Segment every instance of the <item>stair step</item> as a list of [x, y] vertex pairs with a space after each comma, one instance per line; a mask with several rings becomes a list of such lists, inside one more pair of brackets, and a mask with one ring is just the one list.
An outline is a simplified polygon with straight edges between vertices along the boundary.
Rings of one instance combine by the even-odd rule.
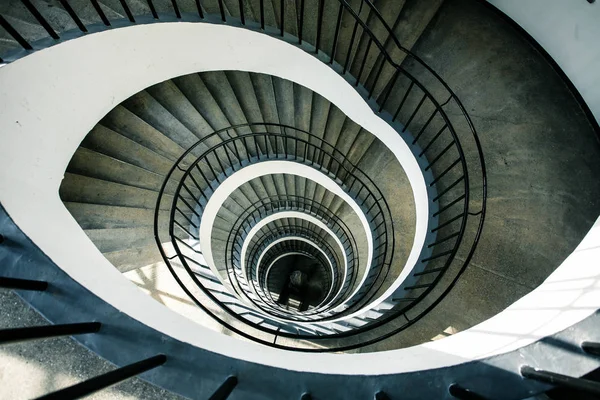
[[190, 131], [174, 116], [145, 90], [136, 94], [123, 102], [123, 106], [158, 131], [182, 148], [187, 149], [197, 142], [198, 138]]
[[112, 110], [102, 119], [101, 124], [119, 133], [140, 144], [158, 154], [172, 161], [176, 161], [185, 150], [179, 145], [167, 137], [120, 104]]
[[215, 71], [213, 72], [206, 72], [201, 74], [201, 77], [208, 91], [224, 115], [229, 126], [246, 124], [247, 120], [226, 75], [223, 71]]
[[[257, 73], [254, 73], [250, 75], [252, 83], [264, 122], [277, 124], [280, 123], [277, 108], [275, 95], [272, 78], [271, 76]], [[279, 132], [279, 129], [271, 128], [270, 127], [269, 132]]]
[[126, 228], [145, 226], [154, 226], [154, 210], [142, 208], [124, 207], [71, 202], [65, 202], [65, 206], [77, 221], [82, 229], [103, 229]]
[[126, 228], [102, 229], [92, 229], [84, 230], [87, 235], [101, 252], [106, 253], [123, 250], [130, 248], [137, 248], [149, 246], [154, 243], [154, 227], [145, 226], [144, 227]]
[[[382, 15], [399, 15], [394, 24], [390, 24], [396, 37], [404, 48], [411, 50], [419, 38], [425, 30], [435, 15], [442, 4], [444, 0], [406, 0], [406, 3], [399, 14], [391, 14], [386, 11], [382, 10]], [[383, 68], [378, 80], [378, 84], [374, 87], [373, 95], [376, 99], [382, 94], [395, 73], [395, 69], [387, 62]], [[401, 65], [406, 57], [406, 53], [400, 50], [390, 37], [385, 43], [385, 47], [389, 55], [397, 65]], [[374, 79], [377, 68], [384, 59], [380, 57], [368, 78], [371, 83]], [[387, 2], [384, 4], [393, 4], [397, 2]], [[373, 86], [369, 84], [369, 89]]]
[[167, 174], [172, 165], [172, 161], [162, 156], [134, 141], [110, 129], [98, 124], [91, 131], [82, 142], [81, 146], [139, 167], [163, 176]]
[[201, 139], [214, 131], [210, 125], [198, 111], [185, 95], [171, 79], [164, 82], [154, 85], [146, 89], [148, 93], [189, 131], [195, 135], [197, 140]]

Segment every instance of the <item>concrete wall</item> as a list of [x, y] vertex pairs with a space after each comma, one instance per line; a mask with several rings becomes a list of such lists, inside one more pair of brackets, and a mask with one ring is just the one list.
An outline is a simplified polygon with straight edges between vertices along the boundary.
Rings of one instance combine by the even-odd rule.
[[600, 124], [600, 3], [591, 4], [584, 0], [573, 0], [569, 1], [559, 0], [488, 0], [492, 4], [510, 17], [528, 32], [553, 58], [563, 70], [579, 91]]

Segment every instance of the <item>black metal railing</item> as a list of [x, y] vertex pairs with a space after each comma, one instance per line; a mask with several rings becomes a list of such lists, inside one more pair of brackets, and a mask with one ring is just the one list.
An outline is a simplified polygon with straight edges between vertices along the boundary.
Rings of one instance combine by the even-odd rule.
[[[217, 300], [198, 278], [189, 264], [200, 264], [203, 259], [202, 252], [194, 246], [200, 239], [193, 229], [198, 228], [204, 208], [216, 187], [237, 170], [251, 164], [271, 160], [284, 160], [309, 166], [331, 176], [354, 199], [367, 218], [374, 249], [366, 285], [370, 298], [376, 295], [384, 283], [389, 284], [386, 280], [393, 253], [393, 227], [388, 205], [374, 182], [355, 165], [348, 161], [342, 153], [323, 140], [307, 132], [279, 124], [250, 124], [228, 128], [208, 135], [186, 151], [171, 169], [159, 193], [155, 218], [157, 240], [168, 264], [174, 256], [183, 266], [187, 274], [206, 296], [229, 315], [257, 329], [281, 336], [286, 334], [253, 323]], [[161, 239], [158, 227], [162, 225], [161, 216], [169, 220], [168, 240]], [[166, 186], [177, 185], [174, 196], [163, 196]], [[256, 131], [260, 127], [281, 132], [277, 133]], [[223, 132], [227, 132], [226, 139], [216, 142]], [[200, 305], [200, 301], [187, 289], [188, 294]], [[171, 248], [176, 254], [166, 255]], [[162, 245], [169, 242], [168, 250]], [[210, 148], [205, 143], [214, 143]], [[223, 323], [222, 319], [211, 314]]]
[[356, 284], [359, 261], [358, 248], [354, 236], [343, 220], [336, 215], [334, 211], [313, 200], [301, 196], [283, 195], [258, 200], [248, 207], [241, 213], [229, 231], [226, 250], [226, 265], [233, 265], [233, 271], [229, 271], [229, 281], [236, 292], [243, 277], [242, 271], [239, 267], [240, 251], [251, 229], [256, 223], [270, 215], [285, 211], [298, 211], [318, 219], [331, 229], [334, 234], [341, 242], [347, 261], [345, 268], [347, 278], [344, 283], [343, 289], [344, 293], [350, 288], [354, 288]]
[[[175, 254], [169, 255], [162, 249], [166, 260], [177, 258], [183, 265], [188, 274], [208, 299], [221, 307], [229, 315], [256, 330], [278, 336], [302, 339], [346, 338], [371, 330], [384, 331], [357, 345], [338, 347], [332, 350], [360, 347], [364, 343], [372, 343], [394, 334], [415, 322], [422, 314], [411, 315], [406, 312], [416, 307], [434, 287], [448, 267], [436, 267], [436, 262], [449, 263], [453, 260], [452, 255], [457, 249], [463, 233], [451, 236], [455, 240], [438, 240], [428, 245], [433, 251], [432, 255], [422, 261], [427, 262], [426, 269], [413, 275], [439, 278], [431, 283], [417, 284], [405, 288], [409, 291], [422, 291], [415, 297], [404, 296], [399, 299], [391, 299], [399, 305], [390, 311], [381, 313], [379, 318], [370, 319], [359, 327], [330, 335], [319, 334], [314, 335], [288, 333], [256, 324], [240, 316], [219, 302], [201, 283], [186, 264], [194, 258], [194, 252], [201, 256], [201, 252], [187, 242], [190, 238], [197, 243], [200, 238], [175, 219], [178, 214], [190, 214], [185, 219], [189, 222], [196, 221], [197, 227], [210, 194], [222, 181], [240, 168], [252, 163], [279, 159], [309, 165], [331, 176], [355, 198], [359, 197], [360, 207], [368, 214], [371, 228], [375, 219], [388, 214], [387, 206], [376, 208], [376, 201], [385, 199], [373, 195], [373, 190], [356, 189], [358, 180], [354, 175], [361, 171], [344, 160], [337, 158], [336, 150], [322, 140], [304, 132], [298, 133], [304, 137], [290, 135], [291, 131], [298, 132], [294, 128], [273, 124], [265, 124], [270, 132], [260, 132], [260, 123], [252, 126], [240, 126], [228, 128], [226, 139], [210, 147], [203, 144], [204, 139], [197, 143], [204, 150], [198, 154], [196, 147], [189, 149], [172, 168], [162, 188], [170, 184], [178, 186], [174, 198], [169, 198], [170, 205], [161, 205], [161, 198], [157, 203], [156, 221], [158, 222], [160, 210], [170, 210], [171, 225], [169, 246], [173, 248]], [[385, 247], [379, 245], [390, 235], [374, 228], [376, 251]], [[458, 219], [447, 222], [440, 217], [444, 210], [440, 209], [436, 215], [442, 226], [433, 224], [433, 230], [441, 230]], [[398, 317], [408, 322], [391, 331], [385, 325]], [[365, 286], [371, 285], [380, 277], [378, 289], [388, 276], [375, 269], [377, 276]], [[255, 337], [246, 333], [243, 327], [231, 329], [237, 333], [250, 338]], [[376, 252], [372, 264], [376, 266], [383, 256]], [[207, 136], [206, 141], [215, 139], [220, 131]], [[387, 227], [384, 217], [376, 228]], [[449, 245], [451, 249], [438, 251], [439, 247]], [[157, 243], [164, 243], [157, 233]], [[196, 177], [188, 171], [199, 171]], [[462, 185], [455, 184], [447, 192]], [[457, 203], [454, 199], [447, 209]], [[466, 219], [462, 217], [461, 226], [465, 224]], [[195, 298], [195, 302], [199, 305], [203, 302]], [[371, 291], [370, 300], [377, 291]], [[361, 193], [367, 196], [360, 200]], [[383, 267], [389, 267], [389, 263], [384, 263]], [[222, 323], [222, 319], [211, 314]], [[302, 347], [301, 351], [311, 351]], [[464, 193], [460, 199], [466, 199]], [[326, 320], [335, 320], [335, 316]], [[192, 253], [184, 254], [191, 249]]]
[[[407, 288], [407, 295], [402, 297], [408, 302], [402, 313], [407, 318], [409, 326], [430, 310], [448, 293], [470, 261], [480, 237], [485, 215], [486, 178], [481, 147], [474, 127], [460, 100], [438, 74], [419, 58], [401, 45], [390, 25], [370, 1], [321, 0], [315, 12], [302, 0], [289, 7], [283, 0], [279, 2], [280, 18], [271, 20], [264, 12], [263, 1], [259, 1], [261, 13], [256, 18], [244, 13], [247, 3], [243, 0], [239, 0], [239, 14], [236, 8], [225, 9], [222, 2], [197, 2], [196, 10], [186, 10], [173, 0], [170, 8], [158, 10], [150, 2], [148, 18], [154, 21], [188, 20], [193, 21], [214, 20], [211, 14], [223, 23], [241, 25], [249, 29], [256, 29], [299, 45], [329, 64], [357, 87], [377, 112], [403, 134], [412, 133], [414, 146], [419, 146], [418, 156], [429, 160], [424, 170], [431, 172], [433, 178], [427, 183], [439, 192], [431, 201], [435, 209], [434, 217], [440, 220], [429, 228], [438, 237], [426, 245], [435, 251], [421, 261], [427, 264], [426, 269], [414, 275], [419, 281]], [[116, 21], [109, 20], [95, 1], [89, 1], [99, 18], [90, 25], [84, 25], [78, 15], [80, 11], [65, 1], [59, 2], [74, 22], [61, 30], [49, 23], [44, 10], [35, 10], [34, 6], [27, 7], [46, 32], [47, 36], [24, 37], [4, 18], [0, 18], [0, 25], [23, 51], [7, 55], [5, 62], [26, 55], [31, 51], [77, 36], [71, 29], [79, 31], [81, 35], [107, 28], [127, 26], [133, 23], [147, 23], [146, 16], [133, 15], [125, 0], [120, 3], [127, 18]], [[452, 280], [445, 290], [424, 309], [414, 309], [438, 284], [447, 271], [452, 271]], [[284, 25], [291, 8], [295, 10], [297, 23]], [[351, 29], [350, 41], [340, 43], [344, 29]], [[340, 23], [349, 20], [351, 25]]]

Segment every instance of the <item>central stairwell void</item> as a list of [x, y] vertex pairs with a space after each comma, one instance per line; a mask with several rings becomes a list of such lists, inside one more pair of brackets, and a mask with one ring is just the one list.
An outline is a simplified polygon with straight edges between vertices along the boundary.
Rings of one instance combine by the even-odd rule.
[[[233, 399], [464, 398], [525, 398], [561, 385], [600, 393], [597, 382], [572, 380], [597, 368], [598, 336], [586, 336], [577, 361], [562, 369], [544, 363], [548, 345], [559, 348], [554, 360], [566, 359], [564, 336], [579, 338], [597, 324], [594, 307], [574, 303], [544, 313], [542, 305], [562, 297], [552, 289], [571, 279], [594, 279], [596, 226], [577, 249], [594, 252], [570, 257], [551, 275], [568, 254], [559, 247], [543, 261], [552, 267], [536, 276], [509, 277], [486, 264], [511, 240], [516, 222], [499, 211], [507, 198], [531, 199], [537, 189], [519, 192], [517, 179], [499, 167], [497, 149], [513, 140], [525, 154], [537, 145], [509, 135], [486, 138], [492, 161], [488, 169], [486, 148], [465, 105], [437, 71], [445, 68], [440, 33], [459, 25], [443, 25], [456, 9], [477, 7], [467, 1], [300, 0], [296, 1], [21, 1], [0, 5], [0, 25], [3, 29], [0, 105], [4, 107], [0, 128], [11, 132], [1, 153], [2, 237], [10, 250], [0, 286], [11, 288], [55, 326], [2, 332], [0, 341], [71, 334], [94, 353], [123, 368], [54, 393], [47, 398], [76, 398], [138, 374], [150, 383], [189, 398]], [[567, 165], [584, 171], [563, 186], [572, 189], [600, 170], [600, 164], [587, 154]], [[590, 211], [571, 229], [579, 242], [597, 217], [598, 200], [589, 200]], [[553, 214], [550, 200], [524, 215], [544, 215], [528, 226], [539, 230]], [[594, 305], [598, 298], [594, 283], [577, 287], [577, 296]], [[562, 242], [558, 229], [547, 229], [547, 243]], [[600, 189], [592, 183], [582, 197], [593, 199]], [[537, 243], [535, 233], [520, 238], [524, 247]], [[500, 188], [488, 193], [488, 170]], [[515, 244], [510, 266], [519, 264], [520, 249]], [[539, 144], [540, 154], [555, 145]], [[437, 51], [439, 65], [428, 58]]]

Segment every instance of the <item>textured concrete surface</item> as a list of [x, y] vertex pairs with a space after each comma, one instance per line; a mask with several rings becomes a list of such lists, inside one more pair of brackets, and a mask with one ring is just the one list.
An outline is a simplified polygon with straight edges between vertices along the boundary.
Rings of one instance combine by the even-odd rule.
[[[115, 369], [113, 365], [88, 350], [71, 338], [54, 338], [0, 346], [0, 398], [13, 400], [30, 399], [61, 389]], [[182, 399], [184, 398], [161, 389], [137, 378], [133, 378], [87, 397], [90, 399], [107, 400], [162, 399], [169, 400]], [[2, 308], [0, 315], [0, 325], [2, 329], [42, 325], [46, 325], [47, 321], [27, 305], [15, 294], [10, 291], [0, 290], [0, 301]]]
[[[600, 148], [597, 137], [572, 96], [559, 78], [540, 55], [509, 26], [480, 4], [467, 0], [447, 0], [430, 26], [413, 50], [438, 72], [455, 91], [465, 105], [478, 131], [486, 161], [488, 182], [488, 212], [481, 240], [471, 263], [455, 287], [441, 304], [415, 326], [381, 343], [362, 350], [371, 351], [413, 345], [435, 337], [450, 325], [458, 331], [466, 329], [496, 314], [540, 284], [571, 252], [587, 232], [600, 212]], [[448, 113], [457, 112], [449, 107]]]

